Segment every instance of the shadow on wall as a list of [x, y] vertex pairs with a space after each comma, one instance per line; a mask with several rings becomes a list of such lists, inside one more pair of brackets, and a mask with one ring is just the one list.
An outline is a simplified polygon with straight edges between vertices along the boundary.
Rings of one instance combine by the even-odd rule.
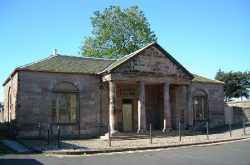
[[249, 122], [250, 109], [248, 109], [248, 110], [241, 107], [235, 106], [233, 106], [233, 122], [236, 123], [240, 123], [244, 120], [245, 122]]

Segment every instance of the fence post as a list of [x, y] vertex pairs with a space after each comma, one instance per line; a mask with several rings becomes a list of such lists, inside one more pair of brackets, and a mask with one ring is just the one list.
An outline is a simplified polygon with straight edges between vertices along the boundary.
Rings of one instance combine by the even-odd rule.
[[152, 144], [152, 124], [150, 124], [150, 130], [149, 134], [150, 140], [150, 144]]
[[48, 139], [48, 146], [50, 143], [50, 125], [48, 123], [47, 127]]
[[230, 137], [232, 137], [232, 130], [231, 125], [231, 121], [229, 119], [229, 125], [230, 133]]
[[244, 118], [243, 121], [243, 134], [246, 135], [245, 122]]
[[41, 123], [38, 123], [39, 135], [38, 134], [39, 138], [38, 136], [40, 142], [41, 138]]
[[206, 122], [206, 128], [207, 132], [206, 130], [207, 134], [207, 140], [209, 140], [209, 124], [210, 123]]
[[60, 126], [58, 124], [58, 148], [60, 148], [61, 147], [60, 142]]
[[110, 126], [108, 126], [108, 135], [109, 147], [111, 147], [111, 135]]
[[179, 121], [179, 140], [181, 143], [181, 123]]

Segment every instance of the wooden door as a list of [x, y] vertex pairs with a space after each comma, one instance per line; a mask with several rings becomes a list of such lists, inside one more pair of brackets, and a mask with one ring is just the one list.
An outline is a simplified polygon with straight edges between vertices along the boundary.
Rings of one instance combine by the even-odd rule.
[[131, 131], [132, 131], [132, 104], [123, 104], [123, 131], [128, 131], [126, 132]]

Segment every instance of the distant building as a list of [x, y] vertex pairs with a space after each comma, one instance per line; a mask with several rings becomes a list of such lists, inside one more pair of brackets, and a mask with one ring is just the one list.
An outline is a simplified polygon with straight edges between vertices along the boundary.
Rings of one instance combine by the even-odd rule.
[[223, 82], [218, 81], [192, 74], [186, 69], [157, 43], [152, 43], [118, 60], [113, 60], [67, 56], [55, 54], [43, 60], [17, 68], [13, 72], [4, 83], [4, 121], [14, 124], [17, 133], [21, 136], [37, 136], [37, 124], [41, 123], [44, 129], [49, 123], [56, 132], [57, 125], [62, 125], [62, 134], [88, 136], [96, 136], [105, 133], [109, 124], [112, 133], [119, 132], [135, 132], [142, 133], [148, 130], [149, 124], [152, 124], [153, 130], [166, 131], [177, 129], [179, 121], [184, 129], [198, 129], [204, 127], [205, 122], [209, 122], [210, 127], [216, 127], [224, 124], [224, 107]]

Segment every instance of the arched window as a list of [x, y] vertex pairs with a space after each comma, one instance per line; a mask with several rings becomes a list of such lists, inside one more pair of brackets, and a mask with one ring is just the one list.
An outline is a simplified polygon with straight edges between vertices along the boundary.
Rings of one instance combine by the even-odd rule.
[[208, 115], [207, 114], [208, 109], [207, 106], [207, 95], [205, 91], [201, 90], [196, 90], [195, 92], [194, 90], [193, 97], [193, 108], [194, 120], [206, 120]]
[[55, 85], [52, 90], [53, 94], [52, 107], [52, 121], [55, 123], [77, 123], [78, 119], [78, 107], [79, 103], [78, 102], [79, 92], [78, 88], [74, 85], [70, 83], [66, 82], [62, 82]]

